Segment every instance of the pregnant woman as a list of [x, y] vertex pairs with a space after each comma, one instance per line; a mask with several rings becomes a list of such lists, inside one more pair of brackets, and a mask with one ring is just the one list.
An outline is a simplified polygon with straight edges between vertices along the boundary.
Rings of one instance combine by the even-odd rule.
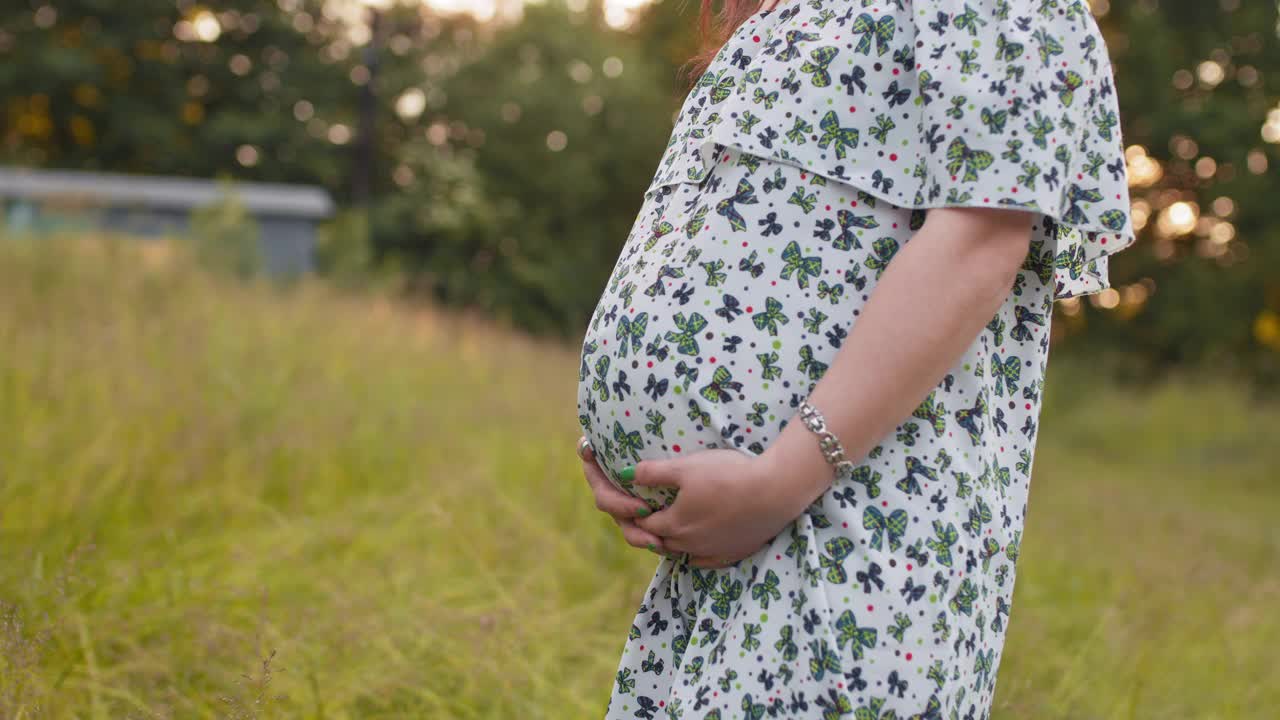
[[988, 718], [1010, 611], [1044, 386], [1053, 302], [1109, 288], [1107, 257], [1134, 242], [1111, 63], [1094, 19], [1080, 0], [787, 0], [750, 9], [726, 0], [726, 35], [685, 100], [640, 212], [591, 320], [582, 347], [578, 412], [584, 435], [578, 447], [598, 507], [614, 517], [628, 542], [663, 555], [630, 629], [608, 703], [607, 718], [956, 718]]

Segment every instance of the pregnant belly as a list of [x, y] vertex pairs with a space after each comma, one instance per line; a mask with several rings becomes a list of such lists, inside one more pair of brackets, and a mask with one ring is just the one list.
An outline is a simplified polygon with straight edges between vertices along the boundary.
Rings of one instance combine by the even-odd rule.
[[[646, 338], [634, 343], [629, 327], [622, 341], [615, 337], [617, 324], [606, 326], [614, 332], [592, 332], [584, 344], [578, 398], [579, 420], [606, 475], [625, 491], [659, 506], [670, 504], [674, 491], [635, 486], [618, 476], [623, 469], [644, 459], [673, 457], [718, 446], [759, 455], [795, 410], [792, 405], [808, 394], [809, 379], [781, 367], [781, 341], [745, 329], [750, 320], [729, 321], [704, 311], [659, 309], [643, 303], [617, 311], [619, 322], [647, 326]], [[814, 363], [820, 362], [825, 353], [817, 348]]]
[[595, 449], [598, 462], [615, 485], [657, 507], [669, 504], [675, 491], [634, 486], [618, 476], [624, 468], [644, 459], [673, 457], [710, 448], [730, 448], [760, 454], [790, 418], [833, 359], [856, 314], [850, 297], [817, 305], [816, 283], [786, 285], [748, 271], [731, 273], [712, 287], [690, 279], [703, 263], [738, 266], [739, 258], [717, 242], [690, 256], [692, 268], [682, 260], [689, 255], [677, 240], [672, 246], [642, 245], [619, 263], [593, 317], [582, 346], [577, 403], [580, 424]]
[[668, 504], [674, 492], [632, 486], [618, 476], [624, 468], [645, 459], [671, 457], [720, 446], [758, 455], [768, 446], [828, 368], [893, 252], [907, 241], [924, 216], [869, 198], [838, 182], [822, 182], [793, 166], [742, 156], [729, 147], [702, 183], [678, 182], [648, 193], [589, 323], [582, 347], [578, 396], [579, 421], [606, 475], [617, 485], [656, 506]]

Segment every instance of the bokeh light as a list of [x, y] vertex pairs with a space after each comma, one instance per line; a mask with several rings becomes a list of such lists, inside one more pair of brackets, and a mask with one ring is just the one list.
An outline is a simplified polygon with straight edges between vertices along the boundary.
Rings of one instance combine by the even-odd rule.
[[1161, 212], [1157, 220], [1156, 231], [1166, 237], [1174, 237], [1187, 234], [1195, 229], [1198, 218], [1198, 210], [1193, 202], [1179, 201], [1170, 205]]
[[211, 43], [216, 41], [220, 36], [222, 31], [220, 23], [217, 18], [211, 11], [201, 8], [193, 14], [189, 21], [191, 25], [194, 38], [202, 42]]
[[336, 145], [344, 145], [349, 142], [352, 136], [352, 130], [347, 126], [341, 123], [330, 126], [327, 133], [327, 137], [330, 142]]
[[427, 99], [422, 89], [414, 87], [404, 91], [397, 99], [395, 105], [396, 113], [403, 119], [407, 121], [416, 119], [425, 111]]
[[1163, 169], [1158, 161], [1148, 155], [1145, 148], [1140, 145], [1131, 145], [1126, 150], [1126, 158], [1128, 162], [1127, 172], [1130, 187], [1149, 187], [1159, 180], [1163, 175]]
[[259, 161], [259, 151], [254, 146], [245, 144], [238, 147], [236, 151], [236, 158], [238, 163], [245, 167], [253, 167], [257, 165]]

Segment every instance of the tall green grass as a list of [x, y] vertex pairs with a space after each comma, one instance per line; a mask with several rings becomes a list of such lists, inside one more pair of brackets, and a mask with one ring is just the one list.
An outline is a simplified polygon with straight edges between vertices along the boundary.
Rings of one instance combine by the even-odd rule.
[[[575, 454], [577, 349], [530, 340], [473, 318], [366, 296], [341, 295], [311, 281], [283, 288], [224, 283], [193, 270], [181, 252], [161, 269], [116, 242], [40, 243], [0, 241], [0, 718], [599, 718], [603, 711], [625, 634], [657, 558], [626, 546], [609, 519], [594, 510]], [[1195, 378], [1139, 395], [1095, 380], [1087, 365], [1051, 361], [1029, 515], [997, 695], [999, 718], [1270, 718], [1280, 703], [1280, 487], [1279, 408], [1254, 407], [1241, 390]]]

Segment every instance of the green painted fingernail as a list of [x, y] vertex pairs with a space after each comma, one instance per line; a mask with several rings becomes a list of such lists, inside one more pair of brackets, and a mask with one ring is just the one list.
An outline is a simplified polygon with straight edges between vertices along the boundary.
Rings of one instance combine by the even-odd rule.
[[631, 481], [634, 479], [635, 471], [635, 466], [631, 465], [623, 469], [619, 474], [620, 478], [627, 481]]
[[647, 545], [647, 547], [650, 551], [657, 552], [657, 550], [656, 546], [651, 543]]
[[651, 514], [652, 511], [647, 507], [642, 507], [636, 511], [636, 516], [641, 517], [645, 517]]

